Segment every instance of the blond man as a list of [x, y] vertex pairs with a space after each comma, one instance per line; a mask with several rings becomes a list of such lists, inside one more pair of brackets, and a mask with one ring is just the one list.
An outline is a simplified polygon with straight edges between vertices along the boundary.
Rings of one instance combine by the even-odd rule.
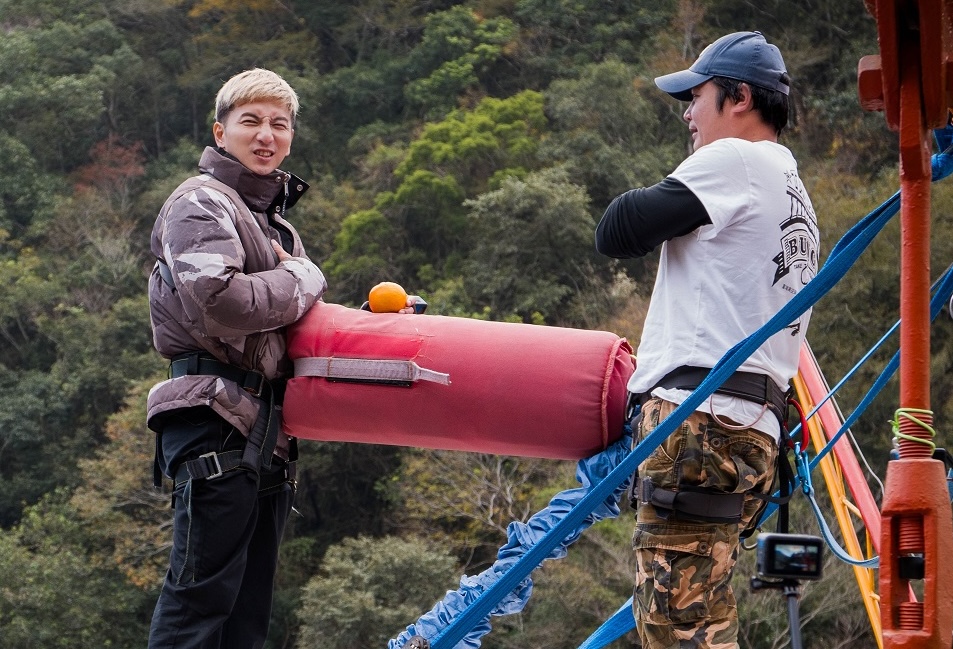
[[148, 399], [148, 424], [156, 433], [156, 481], [164, 474], [173, 481], [173, 536], [170, 565], [152, 618], [149, 648], [258, 648], [264, 645], [269, 623], [278, 549], [295, 493], [296, 444], [281, 432], [280, 419], [284, 383], [291, 370], [285, 344], [284, 328], [300, 319], [327, 288], [323, 273], [307, 258], [299, 236], [285, 216], [308, 186], [301, 179], [279, 168], [290, 152], [299, 105], [295, 91], [276, 73], [256, 68], [234, 76], [222, 86], [215, 101], [214, 147], [206, 147], [198, 164], [200, 173], [181, 184], [164, 203], [152, 232], [151, 249], [157, 261], [149, 281], [150, 311], [155, 348], [170, 361], [170, 378], [153, 386]]

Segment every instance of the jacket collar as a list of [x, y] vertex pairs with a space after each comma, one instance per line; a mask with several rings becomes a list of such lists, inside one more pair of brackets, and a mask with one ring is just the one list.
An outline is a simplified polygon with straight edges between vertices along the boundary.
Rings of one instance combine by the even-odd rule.
[[268, 212], [273, 206], [281, 209], [283, 215], [284, 211], [294, 205], [300, 197], [308, 188], [308, 184], [293, 174], [279, 169], [265, 176], [256, 174], [243, 165], [235, 158], [219, 147], [206, 147], [199, 162], [199, 169], [236, 190], [250, 208], [258, 212]]

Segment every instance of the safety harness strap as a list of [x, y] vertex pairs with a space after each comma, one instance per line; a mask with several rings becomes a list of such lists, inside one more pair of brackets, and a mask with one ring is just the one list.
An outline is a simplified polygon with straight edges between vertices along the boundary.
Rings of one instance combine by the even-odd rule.
[[157, 264], [161, 279], [170, 289], [173, 294], [177, 292], [172, 275], [171, 270], [165, 260], [157, 257]]
[[212, 452], [204, 454], [195, 459], [184, 462], [176, 469], [174, 477], [174, 485], [177, 486], [191, 479], [195, 480], [204, 479], [212, 480], [220, 477], [226, 473], [241, 468], [242, 464], [243, 451], [239, 450], [218, 453]]
[[[190, 480], [214, 480], [231, 471], [242, 469], [244, 451], [235, 450], [218, 453], [211, 452], [189, 461], [182, 463], [177, 469], [174, 476], [174, 486], [176, 487]], [[279, 490], [285, 483], [296, 485], [296, 462], [288, 461], [281, 471], [266, 473], [259, 478], [259, 496], [266, 495]]]
[[656, 508], [656, 512], [662, 519], [701, 521], [722, 524], [739, 523], [742, 517], [745, 494], [737, 493], [724, 493], [684, 486], [677, 490], [656, 487], [648, 477], [644, 477], [639, 480], [639, 502], [652, 504]]
[[[259, 372], [238, 368], [201, 353], [196, 352], [175, 357], [170, 364], [170, 379], [190, 375], [208, 375], [217, 376], [236, 383], [253, 396], [261, 400], [258, 416], [248, 433], [244, 449], [240, 451], [231, 451], [224, 453], [209, 453], [184, 464], [177, 469], [174, 478], [177, 483], [190, 479], [213, 479], [228, 471], [240, 468], [259, 474], [262, 467], [270, 468], [280, 429], [280, 418], [277, 411], [276, 395], [271, 383]], [[161, 486], [161, 473], [158, 468], [159, 440], [157, 435], [156, 459], [154, 463], [154, 480], [156, 487]]]
[[[732, 396], [768, 406], [776, 416], [783, 428], [786, 418], [788, 394], [778, 386], [770, 376], [764, 374], [740, 371], [736, 371], [715, 390], [716, 393]], [[705, 379], [712, 370], [709, 368], [686, 366], [681, 366], [666, 374], [647, 394], [656, 388], [695, 390]]]
[[[769, 502], [778, 506], [777, 532], [788, 533], [789, 521], [788, 503], [793, 495], [794, 488], [796, 484], [794, 472], [788, 455], [793, 443], [787, 432], [786, 426], [782, 426], [777, 463], [777, 478], [779, 493], [778, 497], [751, 492], [751, 496], [763, 501], [762, 505], [752, 520], [752, 524], [741, 534], [742, 538], [746, 538], [753, 533], [762, 514]], [[806, 430], [806, 426], [802, 426], [802, 430]]]
[[236, 383], [253, 396], [267, 400], [271, 398], [271, 385], [260, 372], [238, 368], [201, 353], [188, 353], [173, 358], [170, 364], [170, 379], [188, 375], [214, 375]]

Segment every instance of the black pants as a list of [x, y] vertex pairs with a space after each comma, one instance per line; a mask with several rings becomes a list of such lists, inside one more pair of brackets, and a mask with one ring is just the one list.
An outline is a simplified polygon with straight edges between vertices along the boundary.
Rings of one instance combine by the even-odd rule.
[[[174, 493], [173, 544], [169, 567], [153, 616], [148, 647], [152, 649], [238, 649], [263, 647], [270, 620], [278, 547], [293, 503], [294, 489], [289, 485], [260, 497], [257, 476], [250, 471], [234, 470], [212, 480], [191, 480], [177, 487]], [[208, 452], [240, 449], [244, 447], [244, 437], [208, 408], [195, 408], [179, 412], [167, 422], [161, 435], [160, 467], [167, 476], [182, 462]], [[284, 463], [274, 457], [270, 471], [284, 471]]]

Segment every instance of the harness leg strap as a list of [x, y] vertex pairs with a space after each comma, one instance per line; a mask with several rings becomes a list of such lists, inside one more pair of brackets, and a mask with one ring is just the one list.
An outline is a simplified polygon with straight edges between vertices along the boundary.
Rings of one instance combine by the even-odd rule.
[[236, 450], [217, 453], [213, 452], [207, 453], [196, 458], [182, 463], [175, 471], [174, 482], [176, 486], [191, 479], [196, 480], [204, 479], [212, 480], [222, 476], [223, 474], [243, 467], [243, 451]]
[[296, 477], [297, 471], [296, 466], [296, 462], [288, 462], [282, 471], [266, 474], [260, 478], [259, 489], [259, 497], [276, 492], [283, 488], [285, 484], [290, 484], [292, 488], [296, 490], [297, 484]]
[[639, 481], [639, 501], [653, 505], [660, 518], [684, 521], [698, 521], [722, 524], [740, 523], [742, 516], [745, 498], [744, 494], [717, 492], [695, 487], [684, 487], [679, 490], [664, 489], [655, 487], [650, 478], [646, 477]]

